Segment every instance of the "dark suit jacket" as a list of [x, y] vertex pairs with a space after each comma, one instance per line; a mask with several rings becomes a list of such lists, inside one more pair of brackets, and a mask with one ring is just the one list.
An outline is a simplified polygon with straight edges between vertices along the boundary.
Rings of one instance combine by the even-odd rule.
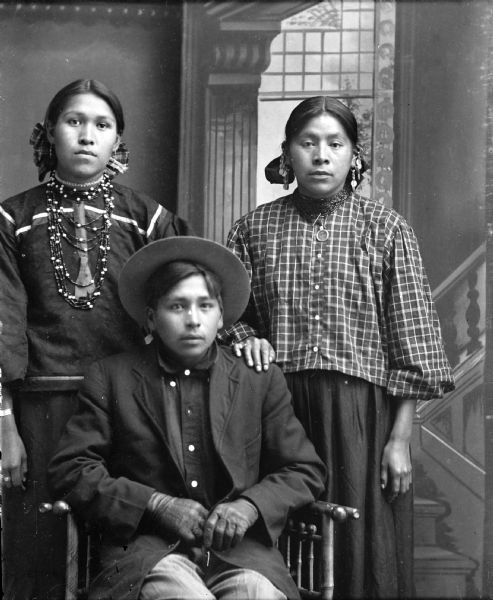
[[[101, 570], [92, 582], [90, 599], [132, 600], [137, 598], [144, 576], [161, 558], [180, 544], [172, 535], [167, 539], [145, 531], [142, 518], [149, 499], [155, 490], [175, 496], [188, 496], [185, 481], [156, 415], [155, 406], [162, 400], [161, 377], [154, 347], [152, 345], [132, 352], [113, 356], [94, 363], [87, 373], [80, 395], [80, 409], [71, 419], [49, 468], [49, 476], [53, 497], [65, 499], [85, 521], [96, 527], [101, 535]], [[324, 467], [293, 412], [283, 373], [274, 365], [266, 372], [258, 373], [233, 356], [230, 349], [220, 347], [210, 378], [210, 419], [215, 449], [230, 480], [230, 492], [219, 501], [230, 501], [241, 495], [250, 499], [258, 508], [260, 517], [239, 545], [218, 555], [229, 563], [261, 572], [290, 597], [297, 597], [297, 591], [274, 544], [285, 524], [289, 513], [317, 498], [324, 488]]]

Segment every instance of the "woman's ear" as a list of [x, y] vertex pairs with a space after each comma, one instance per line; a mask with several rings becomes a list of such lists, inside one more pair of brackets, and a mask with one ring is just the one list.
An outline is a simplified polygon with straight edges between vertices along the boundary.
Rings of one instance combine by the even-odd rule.
[[361, 154], [362, 154], [361, 149], [358, 145], [354, 150], [351, 162], [351, 167], [356, 169], [361, 172], [363, 165]]
[[52, 124], [48, 123], [45, 125], [46, 135], [48, 140], [50, 144], [54, 144], [54, 127]]
[[114, 154], [117, 150], [121, 142], [121, 137], [118, 133], [116, 139], [116, 140], [113, 146], [113, 152]]

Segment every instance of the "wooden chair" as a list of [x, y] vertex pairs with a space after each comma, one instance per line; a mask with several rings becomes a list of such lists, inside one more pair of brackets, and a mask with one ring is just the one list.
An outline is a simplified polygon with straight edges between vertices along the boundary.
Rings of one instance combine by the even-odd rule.
[[[333, 593], [334, 522], [342, 522], [348, 519], [359, 519], [359, 514], [357, 509], [320, 501], [311, 504], [292, 515], [283, 533], [278, 541], [278, 546], [293, 577], [303, 599], [312, 599], [331, 600]], [[67, 520], [66, 585], [65, 600], [85, 600], [87, 596], [87, 589], [90, 571], [90, 535], [81, 535], [79, 526], [68, 504], [62, 501], [58, 501], [52, 504], [46, 503], [39, 505], [40, 512], [50, 512]]]
[[332, 600], [334, 585], [333, 573], [334, 541], [334, 522], [342, 522], [348, 519], [359, 519], [358, 509], [320, 501], [316, 501], [291, 516], [285, 529], [278, 542], [279, 548], [284, 557], [287, 566], [300, 592], [302, 598], [311, 599]]

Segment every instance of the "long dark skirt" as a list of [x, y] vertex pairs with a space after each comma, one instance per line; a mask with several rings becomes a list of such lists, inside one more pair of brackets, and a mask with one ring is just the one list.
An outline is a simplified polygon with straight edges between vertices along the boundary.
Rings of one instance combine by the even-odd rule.
[[348, 521], [336, 527], [334, 566], [334, 598], [410, 598], [414, 596], [413, 573], [413, 501], [412, 490], [389, 504], [380, 486], [380, 464], [383, 450], [391, 429], [394, 417], [392, 402], [383, 389], [360, 379], [349, 377], [337, 372], [312, 370], [286, 375], [296, 413], [328, 469], [328, 484], [325, 500], [358, 508], [362, 517], [356, 521]]
[[66, 525], [64, 517], [55, 517], [51, 513], [41, 514], [38, 509], [40, 503], [52, 501], [47, 490], [46, 477], [46, 467], [55, 450], [66, 422], [74, 411], [76, 405], [75, 392], [58, 392], [54, 393], [24, 392], [16, 403], [16, 416], [19, 432], [24, 442], [28, 458], [28, 476], [26, 490], [3, 488], [2, 531], [3, 594], [4, 600], [58, 600], [64, 598], [65, 571]]

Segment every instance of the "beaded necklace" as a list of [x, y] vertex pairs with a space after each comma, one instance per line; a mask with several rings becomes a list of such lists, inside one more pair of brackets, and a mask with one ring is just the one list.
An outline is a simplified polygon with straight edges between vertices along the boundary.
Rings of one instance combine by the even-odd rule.
[[[114, 205], [114, 201], [110, 177], [105, 173], [99, 181], [83, 184], [75, 184], [67, 182], [63, 182], [52, 172], [46, 188], [50, 257], [53, 267], [58, 292], [72, 307], [84, 310], [93, 309], [95, 300], [101, 293], [101, 288], [107, 272], [107, 259], [110, 248], [110, 236], [111, 218]], [[86, 254], [97, 249], [98, 253], [97, 257], [94, 277], [86, 284], [81, 284], [70, 275], [66, 266], [63, 253], [62, 240], [81, 253]], [[84, 201], [90, 201], [99, 196], [103, 196], [104, 202], [104, 213], [87, 222], [81, 223], [69, 216], [63, 205], [63, 201], [71, 199], [77, 203]], [[78, 297], [67, 290], [67, 282], [79, 287], [92, 287], [93, 291], [84, 297]], [[89, 234], [82, 237], [77, 236], [77, 231], [83, 229]], [[75, 234], [70, 231], [71, 227], [75, 230]]]

